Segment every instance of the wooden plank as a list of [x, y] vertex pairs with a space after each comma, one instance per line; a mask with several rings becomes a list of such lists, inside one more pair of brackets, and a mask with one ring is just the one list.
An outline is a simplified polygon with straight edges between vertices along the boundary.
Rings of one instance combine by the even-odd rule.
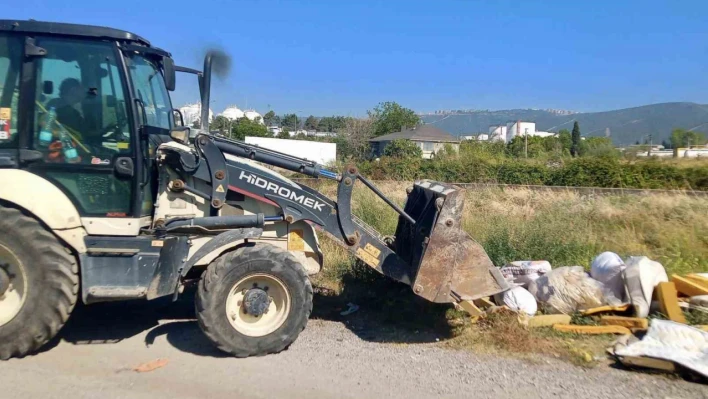
[[648, 357], [643, 357], [625, 356], [619, 358], [621, 363], [627, 366], [634, 367], [639, 367], [655, 369], [670, 372], [676, 372], [676, 366], [673, 362], [661, 359], [652, 358]]
[[590, 334], [594, 335], [599, 334], [631, 334], [631, 332], [628, 328], [620, 326], [608, 325], [610, 326], [587, 326], [579, 325], [559, 324], [553, 325], [553, 329], [557, 331], [564, 332], [582, 334]]
[[674, 282], [662, 282], [656, 287], [657, 299], [659, 303], [661, 312], [671, 321], [682, 323], [686, 323], [684, 315], [678, 303], [677, 292], [677, 288]]
[[629, 304], [624, 304], [626, 305], [612, 306], [608, 305], [589, 309], [582, 311], [582, 315], [591, 315], [599, 313], [608, 312], [624, 312], [628, 310], [630, 306]]
[[484, 314], [484, 312], [477, 307], [472, 301], [463, 300], [458, 303], [459, 306], [473, 317], [478, 317]]
[[480, 298], [473, 301], [473, 302], [478, 308], [483, 309], [496, 306], [495, 304], [490, 301], [489, 297], [484, 297], [486, 298]]
[[556, 324], [569, 324], [571, 320], [571, 316], [562, 314], [555, 314], [553, 315], [540, 315], [532, 317], [528, 321], [528, 325], [530, 328], [545, 327], [550, 327]]
[[675, 285], [677, 291], [686, 296], [691, 296], [708, 295], [708, 288], [705, 288], [691, 280], [674, 274], [671, 278], [671, 280]]
[[689, 274], [685, 276], [685, 278], [694, 283], [700, 286], [705, 289], [708, 289], [708, 278], [706, 277], [695, 274]]
[[631, 317], [615, 316], [607, 315], [605, 316], [601, 316], [600, 321], [600, 325], [613, 325], [625, 327], [633, 330], [635, 329], [640, 330], [644, 330], [648, 329], [648, 320], [645, 318]]

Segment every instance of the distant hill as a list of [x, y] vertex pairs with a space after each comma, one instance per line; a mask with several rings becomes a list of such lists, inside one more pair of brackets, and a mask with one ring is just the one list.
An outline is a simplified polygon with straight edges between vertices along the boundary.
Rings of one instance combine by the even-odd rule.
[[523, 109], [491, 111], [475, 111], [463, 114], [433, 115], [422, 115], [423, 121], [436, 126], [454, 135], [466, 135], [487, 132], [489, 125], [505, 123], [512, 120], [536, 122], [537, 130], [556, 132], [561, 129], [572, 129], [574, 121], [578, 121], [583, 136], [605, 136], [606, 127], [610, 129], [612, 139], [615, 144], [632, 144], [638, 141], [642, 142], [647, 135], [652, 134], [655, 144], [669, 138], [673, 128], [681, 128], [708, 133], [708, 105], [682, 102], [655, 104], [611, 111], [565, 115], [560, 115], [544, 110]]

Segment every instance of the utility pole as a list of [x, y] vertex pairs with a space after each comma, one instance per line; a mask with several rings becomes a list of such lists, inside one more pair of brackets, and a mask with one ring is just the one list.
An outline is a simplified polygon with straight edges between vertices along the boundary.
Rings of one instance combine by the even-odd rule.
[[652, 144], [652, 138], [653, 138], [652, 134], [649, 134], [649, 147], [647, 156], [649, 157], [651, 156]]
[[525, 135], [524, 133], [525, 141], [525, 158], [528, 158], [528, 128], [525, 128]]

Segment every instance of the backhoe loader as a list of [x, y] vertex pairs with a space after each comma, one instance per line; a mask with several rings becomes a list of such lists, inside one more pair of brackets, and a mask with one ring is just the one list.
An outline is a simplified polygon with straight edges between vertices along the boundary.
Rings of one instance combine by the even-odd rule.
[[[202, 330], [219, 349], [238, 357], [276, 353], [288, 347], [305, 327], [312, 308], [313, 292], [309, 276], [319, 272], [324, 262], [317, 235], [326, 235], [376, 271], [411, 287], [414, 293], [433, 302], [468, 305], [475, 299], [504, 291], [509, 287], [480, 245], [460, 229], [464, 195], [460, 188], [440, 182], [420, 181], [411, 186], [403, 209], [389, 199], [351, 165], [338, 172], [304, 159], [208, 133], [212, 65], [216, 54], [206, 54], [203, 71], [176, 66], [170, 54], [135, 34], [110, 28], [34, 21], [0, 20], [0, 359], [24, 356], [39, 349], [59, 332], [80, 298], [85, 305], [108, 301], [176, 299], [190, 281], [197, 282], [196, 315]], [[352, 191], [357, 183], [373, 191], [400, 216], [394, 238], [386, 238], [351, 213]], [[185, 127], [183, 116], [172, 107], [169, 92], [175, 89], [177, 73], [195, 74], [200, 86], [201, 112], [200, 128]], [[292, 181], [276, 170], [292, 171], [308, 177], [336, 181], [336, 202], [310, 187]]]

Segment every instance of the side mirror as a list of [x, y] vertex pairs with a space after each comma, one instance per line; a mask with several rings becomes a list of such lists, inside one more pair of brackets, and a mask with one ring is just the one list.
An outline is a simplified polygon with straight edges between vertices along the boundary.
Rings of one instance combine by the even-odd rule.
[[[180, 110], [176, 108], [172, 110], [173, 112], [174, 125], [177, 126], [181, 126], [181, 127], [185, 126], [184, 120], [184, 116]], [[178, 121], [179, 119], [179, 124], [177, 123]]]
[[169, 91], [174, 91], [176, 86], [176, 74], [175, 67], [173, 59], [167, 56], [163, 56], [162, 61], [165, 83], [166, 89]]
[[189, 144], [190, 132], [190, 127], [177, 127], [173, 128], [170, 132], [170, 137], [177, 142], [181, 144], [185, 144], [185, 145]]

